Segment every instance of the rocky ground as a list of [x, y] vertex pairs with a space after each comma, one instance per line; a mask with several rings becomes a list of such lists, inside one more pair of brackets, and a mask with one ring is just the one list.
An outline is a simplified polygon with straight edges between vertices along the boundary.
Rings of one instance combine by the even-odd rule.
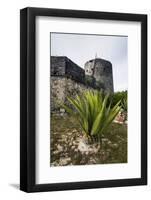
[[127, 124], [121, 124], [113, 123], [108, 130], [108, 131], [102, 140], [102, 142], [89, 142], [83, 135], [81, 131], [79, 126], [73, 117], [70, 117], [66, 115], [62, 116], [58, 116], [52, 115], [51, 120], [51, 139], [50, 162], [50, 166], [55, 166], [78, 165], [98, 164], [117, 163], [127, 163]]

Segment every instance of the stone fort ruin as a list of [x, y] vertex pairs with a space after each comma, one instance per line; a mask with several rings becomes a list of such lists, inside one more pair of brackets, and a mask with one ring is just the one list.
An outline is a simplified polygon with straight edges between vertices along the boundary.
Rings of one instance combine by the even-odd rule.
[[108, 92], [114, 92], [113, 83], [112, 65], [110, 62], [100, 58], [96, 58], [85, 63], [84, 69], [79, 66], [67, 57], [63, 56], [51, 56], [50, 60], [51, 66], [50, 64], [51, 72], [51, 82], [50, 80], [51, 88], [51, 112], [61, 111], [64, 112], [63, 109], [60, 109], [60, 105], [58, 104], [62, 103], [61, 104], [66, 102], [66, 97], [69, 96], [73, 96], [77, 94], [79, 94], [86, 90], [100, 90]]

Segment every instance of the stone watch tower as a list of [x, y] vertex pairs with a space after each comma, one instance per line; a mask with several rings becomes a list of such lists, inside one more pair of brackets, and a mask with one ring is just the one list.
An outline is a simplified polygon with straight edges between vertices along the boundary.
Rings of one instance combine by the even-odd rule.
[[94, 78], [96, 82], [97, 87], [101, 88], [99, 89], [104, 89], [106, 91], [110, 92], [114, 92], [113, 79], [112, 66], [111, 62], [108, 61], [100, 58], [96, 58], [91, 60], [90, 60], [86, 62], [84, 67], [85, 69], [85, 75], [90, 79]]

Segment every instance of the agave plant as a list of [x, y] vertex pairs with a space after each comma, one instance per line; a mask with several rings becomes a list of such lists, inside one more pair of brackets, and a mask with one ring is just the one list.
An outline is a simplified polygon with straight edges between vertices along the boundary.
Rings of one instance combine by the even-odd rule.
[[[83, 95], [78, 95], [74, 98], [68, 97], [67, 99], [71, 106], [63, 105], [63, 106], [67, 112], [73, 115], [75, 115], [85, 135], [91, 138], [96, 137], [98, 138], [102, 136], [102, 134], [105, 134], [106, 130], [108, 127], [113, 121], [119, 112], [121, 108], [120, 104], [120, 100], [112, 109], [111, 107], [111, 103], [108, 105], [107, 103], [109, 96], [108, 94], [104, 96], [101, 92], [95, 91], [87, 91], [82, 94]], [[73, 109], [71, 107], [72, 105]]]

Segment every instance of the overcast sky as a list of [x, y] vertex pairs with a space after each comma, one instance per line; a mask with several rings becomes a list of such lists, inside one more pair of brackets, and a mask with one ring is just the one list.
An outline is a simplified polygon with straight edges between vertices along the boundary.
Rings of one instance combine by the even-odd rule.
[[102, 58], [108, 60], [112, 63], [113, 72], [114, 90], [115, 91], [120, 91], [127, 90], [128, 88], [128, 57], [127, 53], [128, 43], [128, 37], [120, 36], [111, 36], [95, 35], [73, 34], [69, 34], [51, 33], [51, 55], [54, 56], [66, 56], [81, 67], [84, 68], [84, 64], [89, 60], [94, 59], [96, 54], [98, 58]]

